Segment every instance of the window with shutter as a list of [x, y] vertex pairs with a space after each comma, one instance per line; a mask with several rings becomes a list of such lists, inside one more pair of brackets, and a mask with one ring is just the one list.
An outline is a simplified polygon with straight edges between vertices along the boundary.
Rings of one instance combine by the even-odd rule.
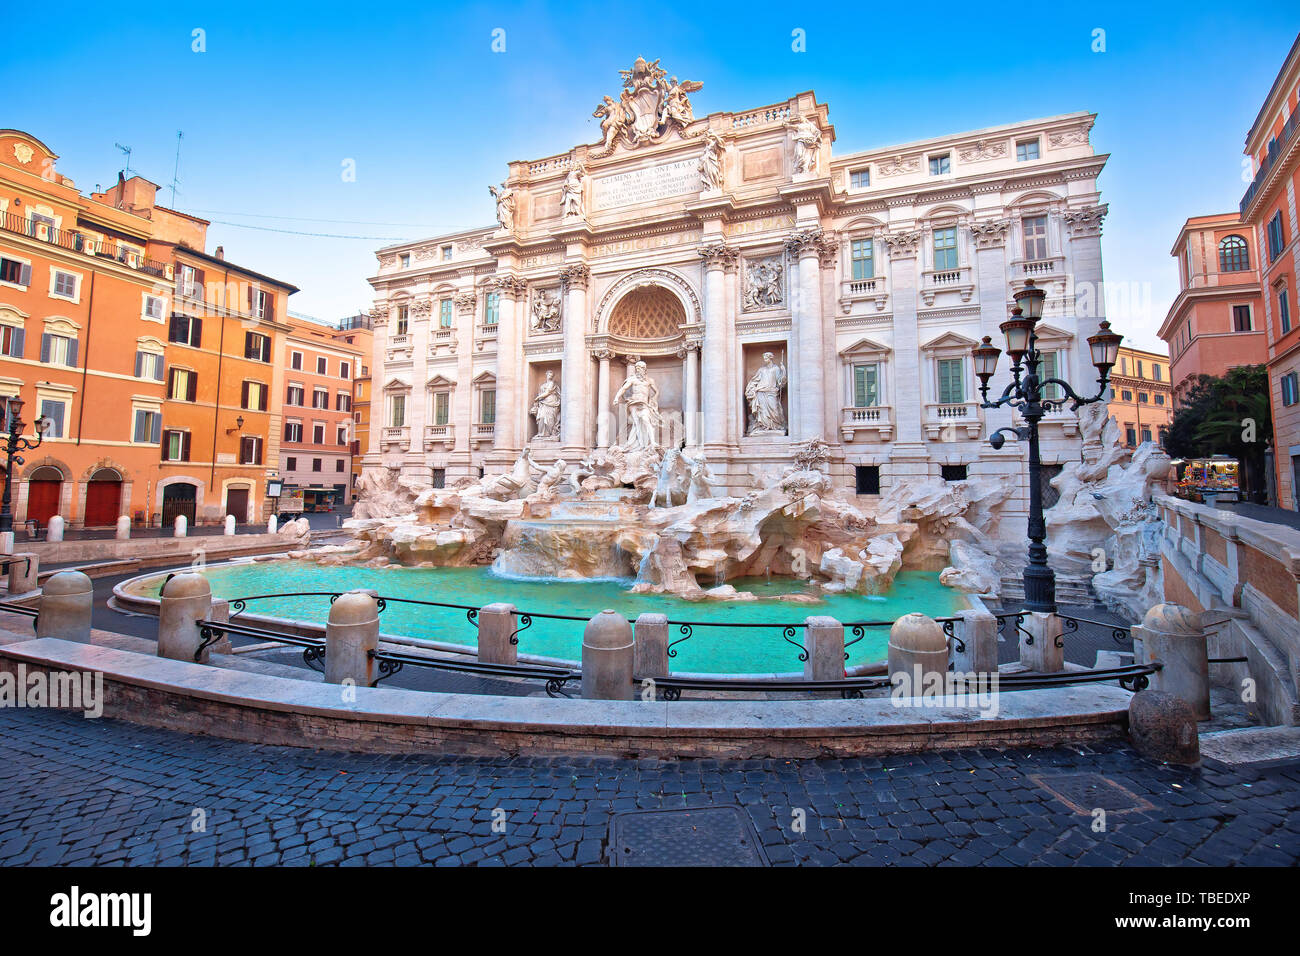
[[965, 401], [965, 396], [963, 378], [963, 359], [940, 359], [938, 363], [938, 376], [939, 392], [938, 401], [942, 404], [957, 404]]
[[879, 402], [878, 389], [878, 376], [879, 366], [875, 364], [854, 365], [854, 406], [859, 408], [875, 406]]

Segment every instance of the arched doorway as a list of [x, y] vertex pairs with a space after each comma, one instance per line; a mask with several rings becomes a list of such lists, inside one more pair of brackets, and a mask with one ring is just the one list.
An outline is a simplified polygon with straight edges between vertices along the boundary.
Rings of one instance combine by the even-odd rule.
[[83, 523], [84, 527], [101, 527], [114, 525], [120, 513], [122, 490], [122, 476], [113, 468], [100, 468], [92, 475], [87, 484], [85, 512]]
[[162, 523], [165, 528], [174, 523], [176, 517], [181, 515], [185, 516], [189, 525], [193, 526], [196, 510], [197, 487], [193, 484], [182, 482], [177, 482], [166, 486], [163, 490], [162, 505]]
[[27, 520], [34, 520], [43, 526], [48, 524], [50, 518], [60, 513], [60, 507], [63, 477], [59, 469], [51, 466], [41, 466], [32, 473], [28, 480], [28, 501], [26, 513]]

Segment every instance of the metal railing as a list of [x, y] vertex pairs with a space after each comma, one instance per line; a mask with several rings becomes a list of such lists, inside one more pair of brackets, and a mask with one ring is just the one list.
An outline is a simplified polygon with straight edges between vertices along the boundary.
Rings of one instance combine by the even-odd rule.
[[30, 219], [21, 214], [6, 212], [0, 215], [0, 229], [90, 256], [116, 261], [133, 269], [161, 278], [170, 279], [172, 274], [172, 264], [146, 257], [135, 247], [110, 239], [99, 237], [76, 230], [62, 230], [42, 221]]

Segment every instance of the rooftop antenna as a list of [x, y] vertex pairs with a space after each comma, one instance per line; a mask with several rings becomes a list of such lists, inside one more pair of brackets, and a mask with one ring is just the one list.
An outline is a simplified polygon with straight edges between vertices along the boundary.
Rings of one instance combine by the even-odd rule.
[[130, 164], [130, 159], [132, 151], [132, 148], [128, 146], [124, 146], [119, 143], [115, 143], [115, 147], [122, 151], [126, 157], [126, 167], [124, 172], [129, 175], [132, 171]]
[[179, 161], [181, 146], [181, 141], [183, 138], [183, 131], [177, 130], [177, 145], [175, 161], [173, 178], [171, 182], [171, 200], [170, 204], [173, 209], [176, 207], [176, 188], [179, 183], [178, 175], [179, 167]]

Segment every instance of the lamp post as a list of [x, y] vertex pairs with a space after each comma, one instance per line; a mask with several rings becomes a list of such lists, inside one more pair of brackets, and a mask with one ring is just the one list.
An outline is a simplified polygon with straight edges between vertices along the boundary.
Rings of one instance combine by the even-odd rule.
[[13, 518], [11, 509], [12, 493], [12, 478], [14, 466], [24, 464], [24, 459], [19, 452], [35, 449], [42, 444], [44, 434], [50, 427], [50, 419], [42, 417], [35, 422], [36, 440], [23, 437], [22, 433], [24, 426], [21, 416], [24, 403], [20, 397], [5, 398], [5, 431], [4, 435], [6, 462], [3, 497], [0, 501], [0, 533], [13, 532]]
[[[1066, 381], [1059, 378], [1040, 379], [1042, 355], [1037, 345], [1036, 326], [1042, 315], [1045, 292], [1029, 280], [1023, 289], [1014, 294], [1015, 305], [1008, 320], [1001, 325], [1011, 363], [1012, 381], [996, 401], [988, 401], [988, 384], [996, 369], [1001, 352], [987, 335], [972, 351], [976, 375], [980, 380], [981, 408], [995, 408], [1008, 405], [1017, 409], [1025, 423], [1021, 428], [1000, 428], [990, 436], [990, 444], [997, 450], [1005, 444], [1004, 432], [1029, 443], [1029, 472], [1028, 562], [1024, 571], [1025, 611], [1056, 613], [1055, 575], [1047, 560], [1039, 436], [1039, 424], [1044, 415], [1059, 408], [1069, 400], [1072, 410], [1104, 400], [1110, 371], [1115, 364], [1121, 336], [1111, 330], [1108, 321], [1101, 321], [1098, 333], [1088, 338], [1092, 361], [1099, 373], [1097, 395], [1081, 398]], [[1066, 397], [1058, 399], [1047, 397], [1047, 386], [1057, 386]]]

